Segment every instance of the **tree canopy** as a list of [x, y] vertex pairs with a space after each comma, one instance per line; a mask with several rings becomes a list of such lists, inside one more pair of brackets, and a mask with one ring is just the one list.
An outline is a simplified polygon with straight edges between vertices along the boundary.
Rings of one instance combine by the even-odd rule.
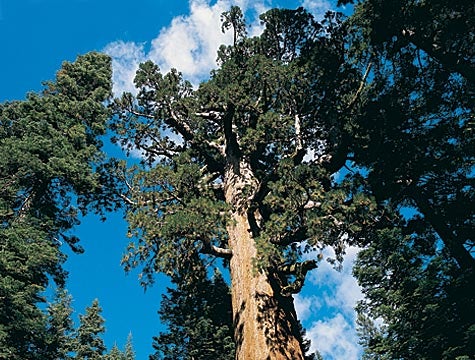
[[[359, 306], [368, 358], [455, 358], [473, 355], [473, 319], [474, 298], [471, 289], [475, 276], [474, 241], [474, 136], [473, 129], [474, 107], [474, 71], [475, 57], [473, 45], [473, 6], [465, 6], [460, 2], [396, 2], [367, 0], [359, 2], [348, 22], [353, 31], [353, 48], [358, 57], [372, 64], [361, 112], [355, 120], [354, 151], [355, 162], [365, 169], [368, 186], [378, 204], [386, 209], [378, 231], [368, 238], [367, 246], [360, 254], [355, 273], [363, 287], [366, 297]], [[365, 314], [383, 324], [377, 332], [368, 324]]]
[[11, 359], [36, 359], [49, 342], [46, 330], [46, 316], [37, 305], [45, 301], [42, 294], [52, 279], [60, 287], [64, 286], [66, 274], [62, 267], [65, 257], [60, 248], [63, 242], [69, 244], [74, 251], [81, 252], [77, 237], [68, 232], [78, 223], [79, 210], [85, 212], [98, 199], [97, 195], [101, 193], [101, 179], [97, 169], [102, 156], [100, 136], [105, 133], [106, 122], [110, 114], [104, 103], [111, 95], [111, 62], [108, 56], [95, 52], [80, 57], [73, 63], [65, 62], [57, 74], [56, 81], [47, 83], [42, 93], [28, 95], [26, 100], [0, 104], [0, 271], [2, 275], [0, 282], [0, 357]]
[[[158, 66], [149, 61], [141, 64], [135, 78], [138, 95], [126, 94], [115, 102], [117, 115], [112, 124], [119, 143], [131, 150], [137, 149], [143, 153], [142, 164], [120, 173], [125, 185], [123, 199], [128, 208], [129, 235], [134, 238], [124, 259], [126, 268], [141, 266], [144, 284], [152, 283], [154, 272], [160, 271], [172, 276], [186, 267], [199, 252], [203, 261], [215, 256], [224, 258], [230, 264], [233, 297], [233, 310], [235, 319], [241, 316], [236, 336], [238, 357], [266, 357], [271, 353], [301, 358], [302, 352], [291, 294], [300, 291], [307, 272], [317, 266], [317, 259], [298, 262], [304, 251], [332, 246], [340, 260], [346, 244], [358, 243], [365, 230], [361, 223], [372, 221], [373, 202], [353, 180], [334, 181], [335, 174], [346, 165], [348, 159], [352, 120], [359, 107], [359, 99], [364, 81], [364, 68], [348, 62], [344, 27], [340, 14], [329, 12], [320, 24], [302, 8], [296, 10], [274, 9], [260, 16], [265, 31], [259, 36], [251, 38], [246, 36], [244, 20], [238, 8], [223, 15], [223, 27], [234, 29], [235, 44], [221, 47], [218, 53], [219, 68], [211, 73], [210, 79], [194, 89], [176, 69], [162, 75]], [[281, 315], [275, 315], [283, 324], [273, 324], [273, 310]], [[241, 344], [262, 338], [260, 345]], [[262, 324], [255, 334], [251, 328], [255, 322]], [[259, 288], [258, 283], [265, 284], [265, 290]]]
[[[62, 265], [66, 258], [61, 246], [66, 243], [76, 254], [83, 251], [73, 231], [83, 213], [125, 208], [131, 242], [122, 260], [126, 270], [141, 268], [141, 285], [150, 286], [157, 271], [170, 275], [173, 285], [163, 297], [159, 316], [169, 329], [155, 337], [153, 359], [311, 359], [291, 297], [302, 289], [308, 272], [318, 267], [322, 251], [331, 246], [336, 258], [326, 259], [338, 267], [349, 245], [362, 248], [353, 271], [366, 297], [357, 306], [360, 337], [366, 359], [468, 359], [475, 356], [475, 299], [472, 288], [475, 277], [474, 238], [475, 130], [474, 121], [475, 67], [474, 36], [475, 8], [460, 1], [428, 1], [340, 0], [340, 4], [355, 3], [354, 13], [349, 17], [330, 11], [318, 22], [306, 9], [272, 9], [261, 15], [262, 34], [250, 38], [244, 16], [237, 6], [222, 14], [222, 31], [232, 31], [234, 43], [218, 48], [217, 63], [208, 80], [194, 87], [176, 68], [164, 73], [151, 60], [139, 65], [134, 81], [138, 94], [126, 93], [111, 102], [111, 58], [94, 52], [63, 64], [54, 81], [47, 82], [42, 93], [29, 93], [25, 100], [0, 103], [0, 359], [60, 359], [133, 360], [135, 356], [130, 336], [123, 352], [116, 345], [108, 353], [101, 336], [105, 329], [98, 300], [92, 302], [75, 330], [71, 318], [71, 297], [65, 290], [67, 275]], [[109, 130], [123, 150], [141, 153], [140, 162], [106, 161], [101, 139]], [[229, 270], [230, 288], [218, 272], [210, 279], [209, 266]], [[56, 300], [46, 306], [44, 291], [50, 284], [57, 288]]]

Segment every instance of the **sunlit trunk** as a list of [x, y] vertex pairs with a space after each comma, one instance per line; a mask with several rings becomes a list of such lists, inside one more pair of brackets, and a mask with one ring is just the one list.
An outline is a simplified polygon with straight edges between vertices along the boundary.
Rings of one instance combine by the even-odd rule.
[[303, 359], [298, 332], [296, 326], [297, 322], [292, 298], [283, 297], [274, 289], [268, 276], [256, 270], [254, 260], [257, 254], [256, 245], [251, 233], [243, 191], [246, 185], [255, 186], [255, 180], [249, 168], [246, 164], [241, 163], [228, 171], [225, 180], [226, 199], [228, 203], [233, 205], [232, 219], [228, 227], [229, 245], [233, 252], [230, 264], [232, 287], [232, 301], [236, 347], [236, 359], [240, 360]]

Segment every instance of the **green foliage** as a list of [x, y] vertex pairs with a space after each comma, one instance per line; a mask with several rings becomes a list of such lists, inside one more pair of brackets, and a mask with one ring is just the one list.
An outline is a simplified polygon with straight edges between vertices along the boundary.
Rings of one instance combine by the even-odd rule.
[[[471, 287], [472, 279], [462, 272], [444, 250], [437, 249], [429, 238], [425, 240], [424, 236], [412, 237], [402, 235], [400, 229], [394, 228], [379, 231], [376, 238], [372, 239], [371, 245], [359, 253], [354, 272], [363, 288], [365, 299], [360, 302], [358, 306], [361, 340], [366, 352], [365, 359], [435, 359], [453, 359], [464, 356], [471, 357], [475, 356], [474, 317], [475, 303]], [[379, 319], [381, 326], [375, 326], [371, 319]]]
[[60, 249], [61, 241], [68, 243], [74, 251], [81, 252], [77, 238], [67, 232], [78, 223], [78, 211], [86, 211], [101, 195], [100, 175], [95, 171], [102, 156], [100, 136], [104, 134], [106, 121], [110, 114], [103, 103], [111, 96], [111, 63], [107, 56], [95, 53], [80, 56], [74, 63], [65, 62], [57, 74], [56, 81], [47, 83], [44, 91], [40, 94], [29, 94], [24, 101], [7, 102], [0, 105], [0, 311], [0, 357], [11, 359], [24, 359], [37, 358], [52, 341], [48, 332], [47, 317], [37, 305], [45, 301], [41, 295], [52, 278], [60, 288], [64, 285], [66, 274], [61, 266], [65, 258]]
[[[368, 236], [365, 249], [360, 255], [355, 271], [367, 298], [360, 305], [361, 336], [368, 359], [456, 358], [466, 356], [473, 357], [473, 316], [465, 316], [473, 312], [474, 300], [471, 289], [475, 273], [475, 261], [473, 257], [474, 197], [473, 167], [475, 163], [473, 123], [474, 113], [474, 50], [473, 46], [474, 8], [460, 2], [437, 1], [429, 2], [367, 0], [360, 1], [348, 23], [354, 35], [351, 44], [355, 57], [373, 64], [364, 93], [364, 103], [354, 121], [354, 156], [357, 164], [366, 169], [369, 188], [380, 206], [386, 207], [386, 215], [381, 218], [379, 232]], [[408, 208], [415, 212], [406, 223], [389, 214], [395, 211]], [[380, 327], [373, 324], [373, 319], [383, 322]]]
[[[468, 75], [475, 73], [473, 67], [475, 56], [470, 36], [466, 29], [473, 28], [473, 7], [466, 7], [458, 2], [439, 1], [435, 3], [421, 2], [395, 2], [371, 0], [361, 2], [349, 23], [359, 34], [358, 41], [368, 45], [357, 49], [360, 57], [369, 58], [373, 65], [371, 86], [367, 88], [366, 102], [356, 123], [354, 152], [359, 164], [369, 169], [368, 181], [379, 203], [391, 202], [392, 206], [407, 206], [415, 208], [423, 216], [414, 219], [413, 226], [418, 228], [429, 226], [435, 230], [459, 265], [467, 271], [475, 272], [475, 261], [469, 250], [474, 244], [471, 234], [474, 226], [473, 169], [475, 162], [472, 150], [475, 138], [473, 131], [475, 81]], [[389, 33], [380, 32], [384, 27]]]
[[[211, 78], [196, 90], [175, 69], [164, 75], [157, 66], [150, 61], [140, 65], [134, 82], [139, 90], [136, 101], [131, 94], [126, 94], [114, 104], [117, 115], [111, 124], [118, 142], [129, 150], [138, 149], [144, 154], [143, 164], [120, 175], [128, 185], [126, 198], [130, 236], [138, 239], [138, 243], [132, 242], [124, 259], [126, 269], [137, 266], [143, 267], [143, 281], [145, 285], [153, 281], [153, 272], [159, 271], [172, 275], [199, 251], [208, 257], [213, 246], [227, 248], [229, 217], [230, 210], [246, 212], [250, 219], [252, 235], [260, 245], [259, 263], [264, 270], [284, 261], [295, 261], [301, 254], [301, 247], [289, 245], [305, 242], [307, 250], [333, 245], [340, 261], [344, 252], [344, 237], [352, 244], [362, 236], [362, 227], [356, 223], [370, 222], [373, 211], [372, 198], [348, 181], [344, 183], [332, 181], [334, 174], [345, 166], [352, 126], [352, 114], [357, 108], [358, 88], [362, 79], [361, 69], [347, 62], [345, 43], [346, 32], [340, 14], [328, 13], [322, 23], [316, 22], [310, 14], [301, 8], [297, 10], [273, 10], [261, 16], [265, 32], [259, 37], [247, 38], [243, 29], [243, 20], [236, 9], [224, 15], [224, 28], [237, 27], [238, 37], [233, 46], [222, 46], [217, 54], [220, 68], [212, 72]], [[231, 167], [238, 176], [249, 173], [246, 184], [231, 185], [232, 178], [226, 175]]]
[[133, 345], [133, 340], [132, 333], [129, 333], [125, 347], [124, 352], [124, 360], [135, 360], [135, 353]]
[[117, 344], [114, 344], [114, 345], [109, 353], [110, 354], [105, 355], [105, 360], [124, 360], [125, 358], [125, 356], [123, 352], [118, 348]]
[[167, 288], [168, 295], [164, 295], [159, 312], [161, 321], [168, 326], [168, 331], [160, 334], [154, 338], [153, 346], [156, 351], [150, 359], [177, 360], [194, 359], [198, 360], [213, 359], [231, 360], [235, 358], [234, 351], [233, 332], [231, 306], [231, 298], [228, 286], [224, 281], [221, 274], [216, 270], [212, 279], [207, 279], [206, 268], [196, 263], [192, 276], [182, 276], [172, 279], [176, 288]]
[[101, 315], [102, 310], [97, 299], [95, 299], [91, 305], [92, 306], [86, 308], [86, 313], [79, 316], [80, 324], [76, 332], [75, 341], [75, 355], [74, 359], [79, 360], [102, 360], [104, 357], [104, 353], [106, 349], [105, 345], [101, 336], [105, 332], [104, 319]]
[[[475, 25], [474, 15], [475, 9], [462, 1], [439, 0], [435, 1], [410, 1], [366, 0], [357, 2], [356, 13], [354, 17], [361, 29], [367, 36], [373, 46], [385, 48], [389, 50], [397, 50], [410, 44], [420, 49], [439, 62], [442, 66], [450, 71], [458, 72], [473, 83], [475, 79], [475, 51], [473, 47], [473, 29]], [[339, 3], [346, 3], [355, 1], [339, 1]]]
[[135, 360], [135, 352], [133, 347], [132, 334], [129, 334], [127, 340], [125, 347], [126, 348], [122, 351], [118, 348], [117, 344], [115, 344], [107, 355], [105, 355], [104, 360]]
[[55, 302], [49, 305], [48, 312], [47, 341], [45, 355], [45, 359], [58, 360], [67, 360], [72, 359], [71, 353], [74, 349], [73, 345], [74, 341], [74, 326], [71, 316], [73, 310], [71, 306], [72, 300], [72, 296], [68, 294], [66, 290], [58, 289]]

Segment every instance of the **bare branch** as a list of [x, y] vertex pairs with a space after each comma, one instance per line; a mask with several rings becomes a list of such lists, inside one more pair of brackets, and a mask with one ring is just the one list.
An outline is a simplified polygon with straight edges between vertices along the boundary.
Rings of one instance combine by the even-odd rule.
[[347, 107], [347, 109], [351, 109], [354, 105], [358, 99], [363, 89], [370, 71], [372, 66], [372, 62], [369, 62], [367, 66], [359, 87], [356, 92], [354, 96], [350, 102]]
[[[301, 263], [285, 264], [281, 265], [276, 268], [278, 272], [283, 275], [294, 275], [296, 280], [286, 285], [281, 287], [281, 294], [284, 296], [289, 296], [293, 294], [299, 293], [302, 288], [304, 284], [307, 272], [318, 267], [317, 260], [307, 260]], [[322, 255], [319, 255], [318, 260], [322, 259]]]
[[119, 195], [122, 200], [124, 200], [124, 202], [132, 206], [137, 206], [137, 203], [130, 199], [130, 198], [123, 194], [121, 194]]
[[218, 247], [212, 244], [208, 241], [203, 241], [202, 239], [203, 246], [200, 251], [201, 253], [206, 254], [213, 255], [217, 257], [228, 259], [232, 257], [233, 253], [231, 249], [224, 248]]

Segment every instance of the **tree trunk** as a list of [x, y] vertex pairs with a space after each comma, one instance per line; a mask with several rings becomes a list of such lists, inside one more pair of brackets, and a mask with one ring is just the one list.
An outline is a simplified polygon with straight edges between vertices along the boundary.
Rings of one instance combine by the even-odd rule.
[[230, 264], [233, 314], [236, 346], [236, 360], [262, 360], [285, 359], [299, 360], [303, 359], [297, 324], [297, 320], [292, 297], [284, 297], [279, 294], [268, 275], [258, 271], [254, 263], [257, 253], [256, 245], [252, 235], [247, 214], [245, 187], [256, 189], [256, 181], [248, 165], [242, 162], [232, 167], [226, 172], [225, 183], [226, 201], [233, 206], [232, 218], [228, 227], [229, 245], [233, 252]]

